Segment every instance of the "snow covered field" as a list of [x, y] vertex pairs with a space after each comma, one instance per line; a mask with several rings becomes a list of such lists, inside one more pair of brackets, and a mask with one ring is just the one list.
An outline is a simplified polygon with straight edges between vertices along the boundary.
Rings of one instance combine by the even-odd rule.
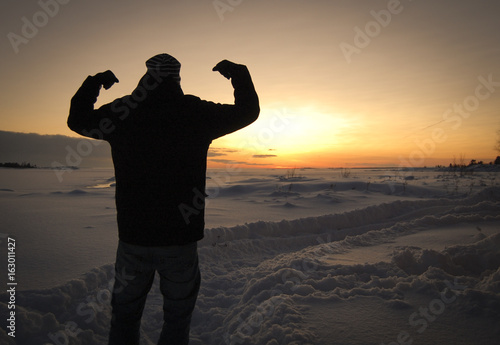
[[[192, 324], [192, 344], [261, 344], [265, 345], [292, 344], [386, 344], [467, 344], [496, 345], [500, 338], [500, 172], [489, 169], [464, 174], [428, 169], [401, 171], [396, 169], [302, 170], [209, 170], [206, 236], [199, 244], [200, 262], [203, 280]], [[0, 235], [0, 285], [7, 290], [7, 235], [16, 239], [16, 339], [7, 336], [8, 294], [0, 294], [0, 344], [106, 344], [110, 313], [109, 303], [117, 238], [115, 219], [113, 170], [84, 169], [62, 173], [62, 183], [54, 171], [39, 169], [16, 170], [0, 169], [0, 205], [2, 212]], [[155, 281], [143, 318], [143, 344], [155, 344], [162, 322], [161, 296]]]

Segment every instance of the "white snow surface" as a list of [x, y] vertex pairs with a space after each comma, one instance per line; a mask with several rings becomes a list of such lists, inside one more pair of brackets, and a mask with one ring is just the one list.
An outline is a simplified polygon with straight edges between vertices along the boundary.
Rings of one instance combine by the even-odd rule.
[[[207, 182], [208, 199], [205, 237], [199, 244], [202, 284], [192, 322], [190, 344], [261, 344], [266, 345], [397, 344], [500, 344], [500, 173], [493, 170], [463, 174], [442, 170], [353, 169], [349, 170], [291, 170], [209, 170]], [[117, 231], [115, 220], [113, 171], [108, 169], [84, 169], [62, 172], [39, 169], [20, 170], [0, 169], [0, 203], [2, 214], [0, 241], [1, 268], [0, 286], [7, 288], [7, 236], [16, 239], [16, 338], [10, 337], [7, 325], [9, 294], [0, 294], [0, 344], [39, 345], [107, 344], [110, 316], [110, 292], [114, 279], [114, 260], [117, 243]], [[149, 295], [142, 322], [142, 344], [155, 344], [162, 325], [162, 301], [157, 279]]]

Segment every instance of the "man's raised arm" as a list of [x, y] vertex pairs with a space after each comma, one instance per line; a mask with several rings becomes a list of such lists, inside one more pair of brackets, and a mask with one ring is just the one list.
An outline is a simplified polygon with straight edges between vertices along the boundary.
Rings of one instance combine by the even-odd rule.
[[106, 89], [108, 89], [115, 83], [119, 82], [115, 75], [110, 71], [109, 71], [99, 73], [93, 76], [88, 76], [71, 100], [71, 104], [69, 116], [67, 122], [69, 128], [78, 133], [85, 136], [92, 136], [88, 133], [92, 133], [93, 129], [98, 128], [101, 120], [100, 116], [94, 112], [94, 106], [102, 86]]
[[217, 136], [221, 136], [233, 132], [250, 124], [256, 120], [260, 112], [259, 99], [254, 87], [249, 71], [245, 65], [236, 64], [227, 60], [223, 60], [214, 67], [212, 71], [219, 71], [225, 78], [230, 79], [234, 90], [234, 105], [224, 105], [224, 110], [220, 111], [218, 121]]

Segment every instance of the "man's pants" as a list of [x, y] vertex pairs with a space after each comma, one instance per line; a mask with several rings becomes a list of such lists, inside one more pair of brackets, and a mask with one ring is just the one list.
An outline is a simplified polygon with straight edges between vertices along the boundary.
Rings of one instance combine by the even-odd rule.
[[111, 304], [112, 308], [112, 317], [109, 341], [109, 345], [138, 345], [140, 337], [140, 326], [147, 295], [152, 285], [157, 270], [160, 277], [160, 288], [163, 298], [164, 323], [158, 344], [187, 345], [189, 341], [189, 334], [191, 318], [195, 305], [200, 285], [200, 275], [198, 263], [197, 243], [193, 242], [187, 245], [162, 247], [144, 247], [129, 244], [119, 241], [115, 269], [116, 275]]

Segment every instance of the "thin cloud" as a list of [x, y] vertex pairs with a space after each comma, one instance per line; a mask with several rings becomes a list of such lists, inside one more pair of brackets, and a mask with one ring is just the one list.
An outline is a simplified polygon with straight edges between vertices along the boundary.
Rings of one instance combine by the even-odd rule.
[[269, 166], [272, 164], [264, 164], [251, 162], [239, 161], [224, 159], [209, 159], [209, 162], [235, 165], [237, 164], [251, 166]]
[[271, 158], [278, 157], [277, 155], [265, 154], [263, 155], [254, 155], [251, 157], [256, 158]]
[[226, 156], [226, 155], [239, 152], [239, 150], [226, 148], [210, 148], [208, 152], [208, 157]]
[[[0, 162], [28, 162], [36, 165], [40, 167], [49, 167], [55, 160], [62, 165], [76, 165], [80, 167], [112, 167], [111, 154], [110, 146], [107, 142], [99, 141], [81, 137], [81, 138], [70, 137], [61, 135], [43, 135], [32, 133], [20, 133], [16, 132], [0, 131]], [[78, 151], [86, 150], [83, 154], [79, 154]]]

